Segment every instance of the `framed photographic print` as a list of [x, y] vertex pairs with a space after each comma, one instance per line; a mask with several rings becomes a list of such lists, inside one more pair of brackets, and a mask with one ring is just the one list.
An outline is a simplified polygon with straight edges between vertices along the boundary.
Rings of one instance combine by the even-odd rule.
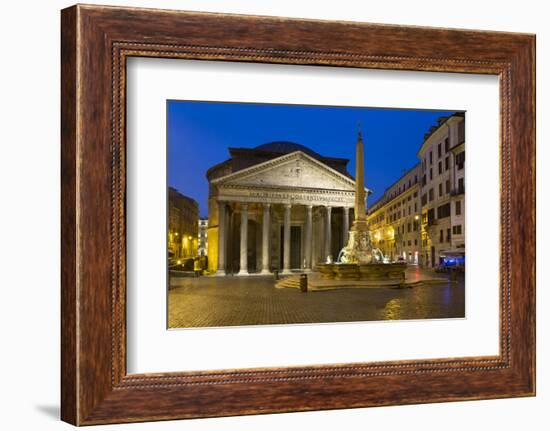
[[80, 5], [62, 10], [62, 420], [80, 425], [526, 396], [535, 395], [535, 79], [534, 35]]
[[[175, 328], [465, 317], [464, 286], [465, 250], [464, 202], [465, 198], [465, 113], [455, 111], [261, 104], [169, 100], [167, 104], [168, 204], [167, 252], [169, 265], [168, 328]], [[365, 187], [365, 176], [378, 184], [379, 193]], [[366, 192], [376, 196], [367, 213]], [[303, 144], [286, 140], [268, 141], [274, 137], [290, 137]], [[297, 292], [326, 292], [308, 297]], [[389, 139], [395, 144], [391, 151], [384, 145]], [[388, 124], [400, 124], [394, 132], [388, 130]], [[353, 123], [360, 118], [362, 131]], [[422, 285], [423, 289], [402, 289]], [[415, 139], [423, 144], [410, 145]]]

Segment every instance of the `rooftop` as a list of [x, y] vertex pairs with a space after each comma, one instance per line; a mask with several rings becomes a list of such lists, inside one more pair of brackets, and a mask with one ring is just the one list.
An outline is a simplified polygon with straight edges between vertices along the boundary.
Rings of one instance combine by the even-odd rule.
[[223, 169], [226, 174], [228, 168], [232, 173], [246, 168], [293, 152], [300, 151], [318, 160], [348, 177], [353, 178], [351, 174], [347, 171], [347, 165], [350, 159], [324, 156], [301, 144], [289, 141], [273, 141], [250, 148], [234, 147], [227, 148], [231, 157], [207, 170], [206, 176], [210, 180], [220, 175], [219, 172]]
[[262, 144], [253, 148], [256, 150], [258, 150], [276, 153], [285, 154], [290, 153], [296, 151], [301, 151], [315, 158], [320, 158], [322, 156], [305, 146], [294, 142], [286, 141], [274, 141], [268, 143]]

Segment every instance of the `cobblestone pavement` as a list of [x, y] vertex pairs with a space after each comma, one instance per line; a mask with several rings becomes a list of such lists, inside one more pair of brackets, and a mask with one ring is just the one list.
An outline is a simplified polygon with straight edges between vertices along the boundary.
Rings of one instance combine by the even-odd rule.
[[[459, 276], [458, 283], [453, 284], [427, 285], [401, 289], [393, 288], [353, 288], [303, 293], [296, 289], [276, 289], [273, 277], [250, 276], [246, 277], [213, 277], [205, 276], [198, 278], [172, 278], [168, 301], [169, 328], [237, 326], [252, 325], [366, 321], [442, 318], [459, 318], [465, 316], [465, 291], [463, 277]], [[408, 270], [413, 278], [426, 271], [415, 267]]]

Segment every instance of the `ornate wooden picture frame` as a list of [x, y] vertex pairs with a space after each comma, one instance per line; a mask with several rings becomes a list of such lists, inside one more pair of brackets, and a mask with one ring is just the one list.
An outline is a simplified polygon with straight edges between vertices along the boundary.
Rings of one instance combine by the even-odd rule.
[[[62, 11], [61, 45], [62, 169], [62, 375], [61, 416], [64, 421], [77, 425], [329, 409], [525, 396], [535, 395], [535, 35], [338, 22], [78, 5]], [[125, 243], [126, 139], [125, 135], [126, 61], [131, 56], [302, 65], [325, 65], [358, 68], [491, 74], [500, 77], [500, 152], [501, 156], [500, 235], [500, 354], [495, 356], [238, 370], [144, 374], [126, 373], [126, 278]]]

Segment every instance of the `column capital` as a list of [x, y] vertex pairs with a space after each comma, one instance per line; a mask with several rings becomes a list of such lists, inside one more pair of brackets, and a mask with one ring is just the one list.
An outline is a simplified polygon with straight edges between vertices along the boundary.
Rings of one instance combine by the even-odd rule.
[[245, 210], [249, 209], [248, 208], [248, 203], [246, 202], [241, 202], [240, 204], [242, 209]]
[[313, 205], [309, 204], [307, 204], [306, 207], [308, 211], [312, 211], [313, 207]]
[[271, 203], [263, 203], [263, 206], [264, 210], [269, 209], [271, 207]]
[[285, 209], [291, 209], [292, 205], [291, 203], [285, 203], [284, 205]]
[[325, 206], [327, 213], [330, 213], [332, 209], [333, 208], [329, 205], [327, 205]]

